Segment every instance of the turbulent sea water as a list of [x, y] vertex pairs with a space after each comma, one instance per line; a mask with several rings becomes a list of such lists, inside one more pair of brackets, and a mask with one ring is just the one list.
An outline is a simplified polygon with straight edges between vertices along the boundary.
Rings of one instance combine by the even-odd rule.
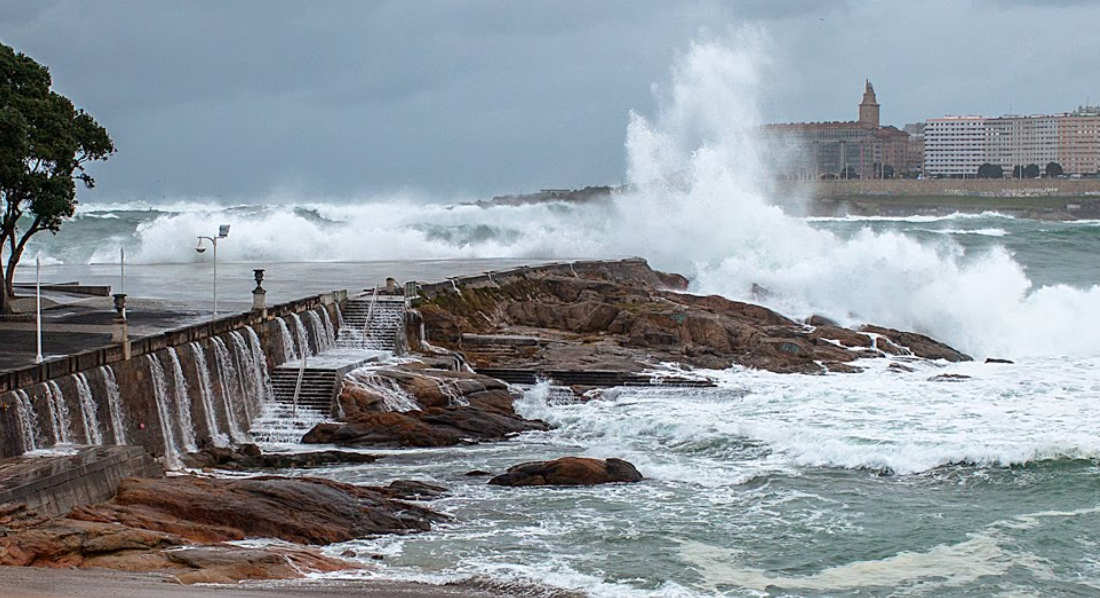
[[[209, 274], [208, 258], [192, 251], [196, 236], [225, 221], [233, 230], [219, 248], [229, 292], [247, 297], [251, 267], [267, 267], [273, 282], [293, 271], [295, 290], [348, 287], [375, 260], [447, 260], [467, 271], [549, 259], [642, 255], [656, 267], [690, 275], [693, 291], [748, 300], [754, 283], [769, 288], [766, 304], [794, 318], [819, 313], [852, 325], [866, 322], [923, 332], [976, 356], [977, 362], [954, 365], [896, 358], [911, 371], [890, 368], [887, 359], [867, 361], [863, 374], [781, 375], [737, 369], [709, 373], [721, 382], [716, 389], [617, 389], [587, 404], [555, 404], [546, 385], [529, 390], [518, 406], [523, 414], [552, 421], [557, 428], [504, 443], [445, 449], [394, 451], [370, 466], [310, 471], [353, 483], [412, 478], [448, 485], [452, 495], [433, 504], [455, 518], [426, 534], [363, 540], [326, 548], [336, 555], [355, 550], [369, 567], [361, 575], [435, 582], [470, 580], [540, 591], [576, 590], [600, 596], [1100, 596], [1100, 222], [1037, 222], [991, 214], [901, 218], [797, 218], [774, 204], [767, 185], [743, 175], [759, 163], [753, 140], [732, 123], [753, 122], [760, 68], [753, 41], [698, 45], [685, 54], [661, 95], [661, 111], [653, 119], [634, 115], [626, 142], [633, 192], [599, 204], [484, 207], [392, 199], [356, 203], [308, 202], [228, 207], [191, 201], [174, 205], [85, 205], [59, 238], [43, 238], [37, 247], [53, 277], [110, 276], [120, 245], [148, 288], [185, 296]], [[648, 477], [641, 484], [579, 489], [503, 489], [463, 474], [472, 470], [498, 471], [522, 461], [566, 456], [625, 457]], [[945, 372], [969, 376], [955, 381], [929, 380]], [[1011, 359], [1015, 364], [982, 364], [989, 356]]]

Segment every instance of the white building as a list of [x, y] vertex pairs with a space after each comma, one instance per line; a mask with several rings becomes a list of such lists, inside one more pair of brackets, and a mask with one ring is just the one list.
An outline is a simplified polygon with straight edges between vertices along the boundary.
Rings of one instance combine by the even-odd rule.
[[924, 129], [924, 175], [929, 176], [941, 175], [952, 176], [975, 176], [979, 167], [988, 161], [986, 139], [988, 118], [979, 116], [949, 116], [926, 121]]
[[1074, 112], [1066, 114], [1025, 116], [1009, 115], [993, 118], [974, 116], [952, 116], [928, 120], [925, 129], [925, 174], [932, 176], [976, 176], [977, 170], [984, 162], [1001, 166], [1007, 174], [1015, 168], [1033, 164], [1042, 169], [1051, 162], [1059, 164], [1066, 174], [1092, 174], [1100, 172], [1100, 109], [1083, 107]]

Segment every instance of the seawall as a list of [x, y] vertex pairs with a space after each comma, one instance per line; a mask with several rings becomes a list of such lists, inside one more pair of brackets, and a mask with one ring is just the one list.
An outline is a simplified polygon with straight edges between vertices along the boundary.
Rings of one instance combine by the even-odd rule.
[[809, 184], [809, 189], [815, 198], [834, 199], [864, 196], [926, 197], [931, 196], [964, 196], [998, 198], [1021, 197], [1093, 197], [1100, 198], [1100, 179], [1026, 179], [1022, 180], [1006, 179], [888, 179], [884, 180], [853, 180], [819, 181]]
[[[199, 446], [229, 431], [233, 424], [244, 427], [256, 413], [248, 390], [263, 382], [246, 371], [254, 358], [269, 368], [284, 362], [287, 356], [280, 320], [287, 324], [294, 315], [325, 311], [334, 331], [339, 325], [338, 308], [347, 298], [346, 290], [314, 296], [269, 307], [266, 316], [256, 310], [133, 340], [130, 360], [124, 360], [120, 345], [112, 345], [51, 360], [44, 363], [0, 374], [0, 458], [18, 456], [30, 448], [45, 448], [57, 444], [59, 439], [67, 436], [72, 444], [87, 444], [98, 437], [105, 446], [120, 442], [142, 446], [156, 456], [165, 456], [174, 445], [181, 446], [186, 435], [180, 413], [185, 411], [192, 421], [195, 443]], [[307, 343], [315, 349], [319, 318], [301, 317]], [[157, 401], [158, 383], [161, 396], [171, 397], [171, 401]], [[213, 408], [208, 412], [202, 389]], [[254, 345], [263, 355], [255, 356]]]

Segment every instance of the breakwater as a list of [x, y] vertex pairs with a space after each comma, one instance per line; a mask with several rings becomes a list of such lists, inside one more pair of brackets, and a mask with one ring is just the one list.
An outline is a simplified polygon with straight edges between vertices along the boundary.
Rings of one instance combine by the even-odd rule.
[[965, 196], [995, 198], [1058, 197], [1100, 197], [1100, 179], [970, 179], [886, 179], [815, 181], [809, 186], [815, 198], [841, 198], [865, 196], [888, 196], [909, 197], [932, 196]]
[[58, 446], [128, 444], [140, 445], [173, 466], [182, 453], [208, 443], [219, 444], [247, 440], [250, 423], [272, 397], [269, 368], [303, 354], [314, 354], [332, 345], [341, 322], [340, 305], [348, 300], [346, 291], [338, 291], [273, 306], [264, 314], [256, 310], [132, 340], [130, 360], [124, 359], [121, 345], [113, 345], [69, 355], [22, 369], [0, 373], [0, 458]]

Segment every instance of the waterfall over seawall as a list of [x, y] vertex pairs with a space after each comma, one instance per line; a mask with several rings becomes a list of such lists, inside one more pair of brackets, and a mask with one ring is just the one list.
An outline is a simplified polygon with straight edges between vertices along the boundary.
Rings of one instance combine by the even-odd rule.
[[213, 385], [204, 350], [198, 342], [191, 342], [189, 346], [195, 366], [200, 398], [203, 407], [205, 423], [211, 442], [218, 447], [228, 446], [229, 440], [227, 433], [218, 424], [214, 398]]
[[189, 452], [197, 451], [196, 434], [191, 413], [191, 402], [189, 394], [189, 390], [176, 349], [174, 347], [167, 350], [171, 362], [173, 373], [173, 396], [181, 434], [182, 448]]
[[[258, 418], [279, 416], [267, 407], [276, 401], [270, 368], [289, 355], [314, 355], [335, 345], [336, 323], [325, 308], [316, 308], [301, 315], [293, 313], [229, 330], [215, 336], [197, 335], [198, 339], [141, 353], [133, 359], [116, 361], [60, 376], [29, 387], [0, 392], [0, 431], [0, 456], [12, 456], [53, 447], [136, 443], [144, 446], [171, 467], [179, 467], [185, 454], [207, 445], [220, 446], [253, 441], [250, 431]], [[319, 412], [313, 419], [322, 420], [328, 416]], [[177, 333], [176, 338], [196, 337]]]
[[18, 421], [22, 439], [22, 447], [24, 452], [37, 450], [42, 443], [39, 433], [39, 425], [36, 413], [29, 397], [25, 391], [21, 390], [17, 390], [13, 393], [17, 401], [16, 406], [18, 413]]
[[164, 442], [165, 460], [170, 467], [177, 468], [181, 467], [179, 443], [176, 436], [176, 432], [172, 423], [171, 407], [169, 403], [167, 379], [162, 364], [156, 355], [148, 355], [147, 359], [152, 380], [155, 400]]
[[277, 326], [279, 327], [283, 352], [283, 362], [292, 361], [298, 359], [298, 352], [295, 346], [295, 342], [292, 336], [288, 326], [284, 318], [276, 318]]
[[90, 445], [103, 445], [103, 437], [97, 412], [98, 408], [94, 400], [90, 386], [86, 377], [82, 372], [74, 376], [80, 404], [85, 433], [86, 443]]
[[122, 445], [127, 443], [125, 418], [124, 418], [120, 391], [114, 371], [111, 366], [103, 366], [99, 369], [103, 380], [103, 384], [107, 394], [108, 406], [115, 438], [115, 444]]
[[214, 337], [212, 343], [214, 348], [215, 364], [218, 375], [222, 401], [226, 415], [231, 439], [235, 442], [244, 442], [248, 440], [241, 424], [243, 417], [239, 409], [234, 406], [234, 397], [239, 397], [243, 394], [240, 385], [240, 381], [231, 357], [225, 344], [220, 338]]
[[45, 385], [45, 394], [50, 416], [50, 421], [53, 433], [54, 443], [58, 445], [71, 444], [72, 433], [70, 415], [62, 391], [55, 381], [50, 380]]

